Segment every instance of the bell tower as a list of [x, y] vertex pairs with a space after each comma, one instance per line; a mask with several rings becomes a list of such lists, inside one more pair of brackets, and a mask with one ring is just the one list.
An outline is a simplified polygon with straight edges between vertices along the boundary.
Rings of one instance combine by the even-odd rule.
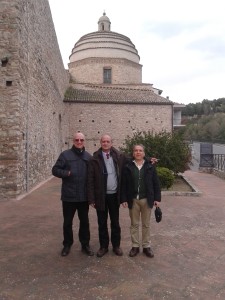
[[110, 31], [111, 22], [110, 21], [108, 17], [107, 17], [105, 12], [104, 11], [103, 16], [100, 17], [98, 23], [98, 31]]

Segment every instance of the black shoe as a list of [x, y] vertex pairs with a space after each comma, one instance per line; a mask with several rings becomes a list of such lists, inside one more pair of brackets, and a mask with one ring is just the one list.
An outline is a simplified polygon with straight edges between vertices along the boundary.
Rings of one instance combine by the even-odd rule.
[[108, 251], [108, 248], [100, 248], [97, 253], [97, 257], [101, 257], [105, 255]]
[[117, 256], [122, 256], [123, 254], [123, 252], [121, 248], [119, 247], [115, 247], [114, 246], [113, 251]]
[[61, 252], [61, 256], [67, 256], [69, 254], [70, 250], [71, 247], [69, 246], [64, 246]]
[[82, 246], [82, 252], [88, 255], [89, 256], [93, 256], [94, 254], [93, 250], [89, 247], [91, 246]]
[[148, 257], [153, 258], [154, 256], [154, 254], [151, 248], [149, 247], [147, 248], [143, 248], [143, 253]]
[[132, 248], [129, 253], [130, 258], [131, 257], [135, 257], [139, 252], [139, 247], [132, 247]]

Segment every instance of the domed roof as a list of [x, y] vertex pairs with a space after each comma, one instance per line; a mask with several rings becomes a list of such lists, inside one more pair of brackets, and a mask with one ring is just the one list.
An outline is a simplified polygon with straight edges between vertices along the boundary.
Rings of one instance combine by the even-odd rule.
[[103, 16], [99, 17], [98, 26], [98, 31], [87, 34], [81, 37], [75, 45], [70, 56], [70, 62], [73, 62], [92, 57], [124, 58], [136, 63], [139, 63], [140, 58], [134, 44], [131, 41], [127, 36], [111, 31], [110, 28], [111, 23], [104, 11]]
[[107, 17], [105, 12], [102, 14], [104, 15], [99, 18], [99, 22], [104, 21], [110, 21], [108, 17]]

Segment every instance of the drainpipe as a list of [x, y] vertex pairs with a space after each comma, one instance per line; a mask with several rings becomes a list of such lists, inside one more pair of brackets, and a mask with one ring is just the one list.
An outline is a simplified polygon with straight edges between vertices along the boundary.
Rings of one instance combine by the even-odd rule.
[[[173, 101], [171, 107], [172, 111], [171, 115], [172, 119], [171, 122], [172, 126], [171, 130], [172, 129], [171, 131], [173, 135], [174, 127], [174, 105]], [[169, 100], [169, 96], [165, 96], [167, 97], [165, 98]]]

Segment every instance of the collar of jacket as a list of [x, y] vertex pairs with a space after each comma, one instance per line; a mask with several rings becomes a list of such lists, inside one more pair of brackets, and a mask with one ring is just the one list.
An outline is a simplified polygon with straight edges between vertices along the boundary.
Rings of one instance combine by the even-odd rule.
[[[110, 155], [114, 158], [112, 159], [117, 159], [117, 158], [120, 154], [120, 153], [116, 148], [112, 147], [110, 149]], [[95, 152], [94, 151], [93, 155], [95, 158], [100, 157], [102, 158], [102, 148], [100, 148]]]
[[75, 151], [74, 149], [75, 147], [73, 149], [73, 145], [72, 148], [69, 150], [72, 151], [76, 158], [77, 156], [77, 159], [81, 159], [85, 161], [89, 161], [91, 158], [92, 157], [91, 154], [86, 151], [84, 147], [82, 152], [79, 152], [81, 153]]
[[85, 147], [81, 148], [83, 149], [77, 148], [73, 145], [71, 149], [73, 151], [79, 156], [83, 155], [85, 152]]
[[[144, 160], [144, 165], [143, 163], [144, 168], [152, 168], [153, 166], [150, 161], [148, 161], [145, 157]], [[131, 168], [135, 166], [136, 168], [134, 161], [133, 163], [133, 159], [131, 159], [127, 162], [126, 166], [129, 168]]]

